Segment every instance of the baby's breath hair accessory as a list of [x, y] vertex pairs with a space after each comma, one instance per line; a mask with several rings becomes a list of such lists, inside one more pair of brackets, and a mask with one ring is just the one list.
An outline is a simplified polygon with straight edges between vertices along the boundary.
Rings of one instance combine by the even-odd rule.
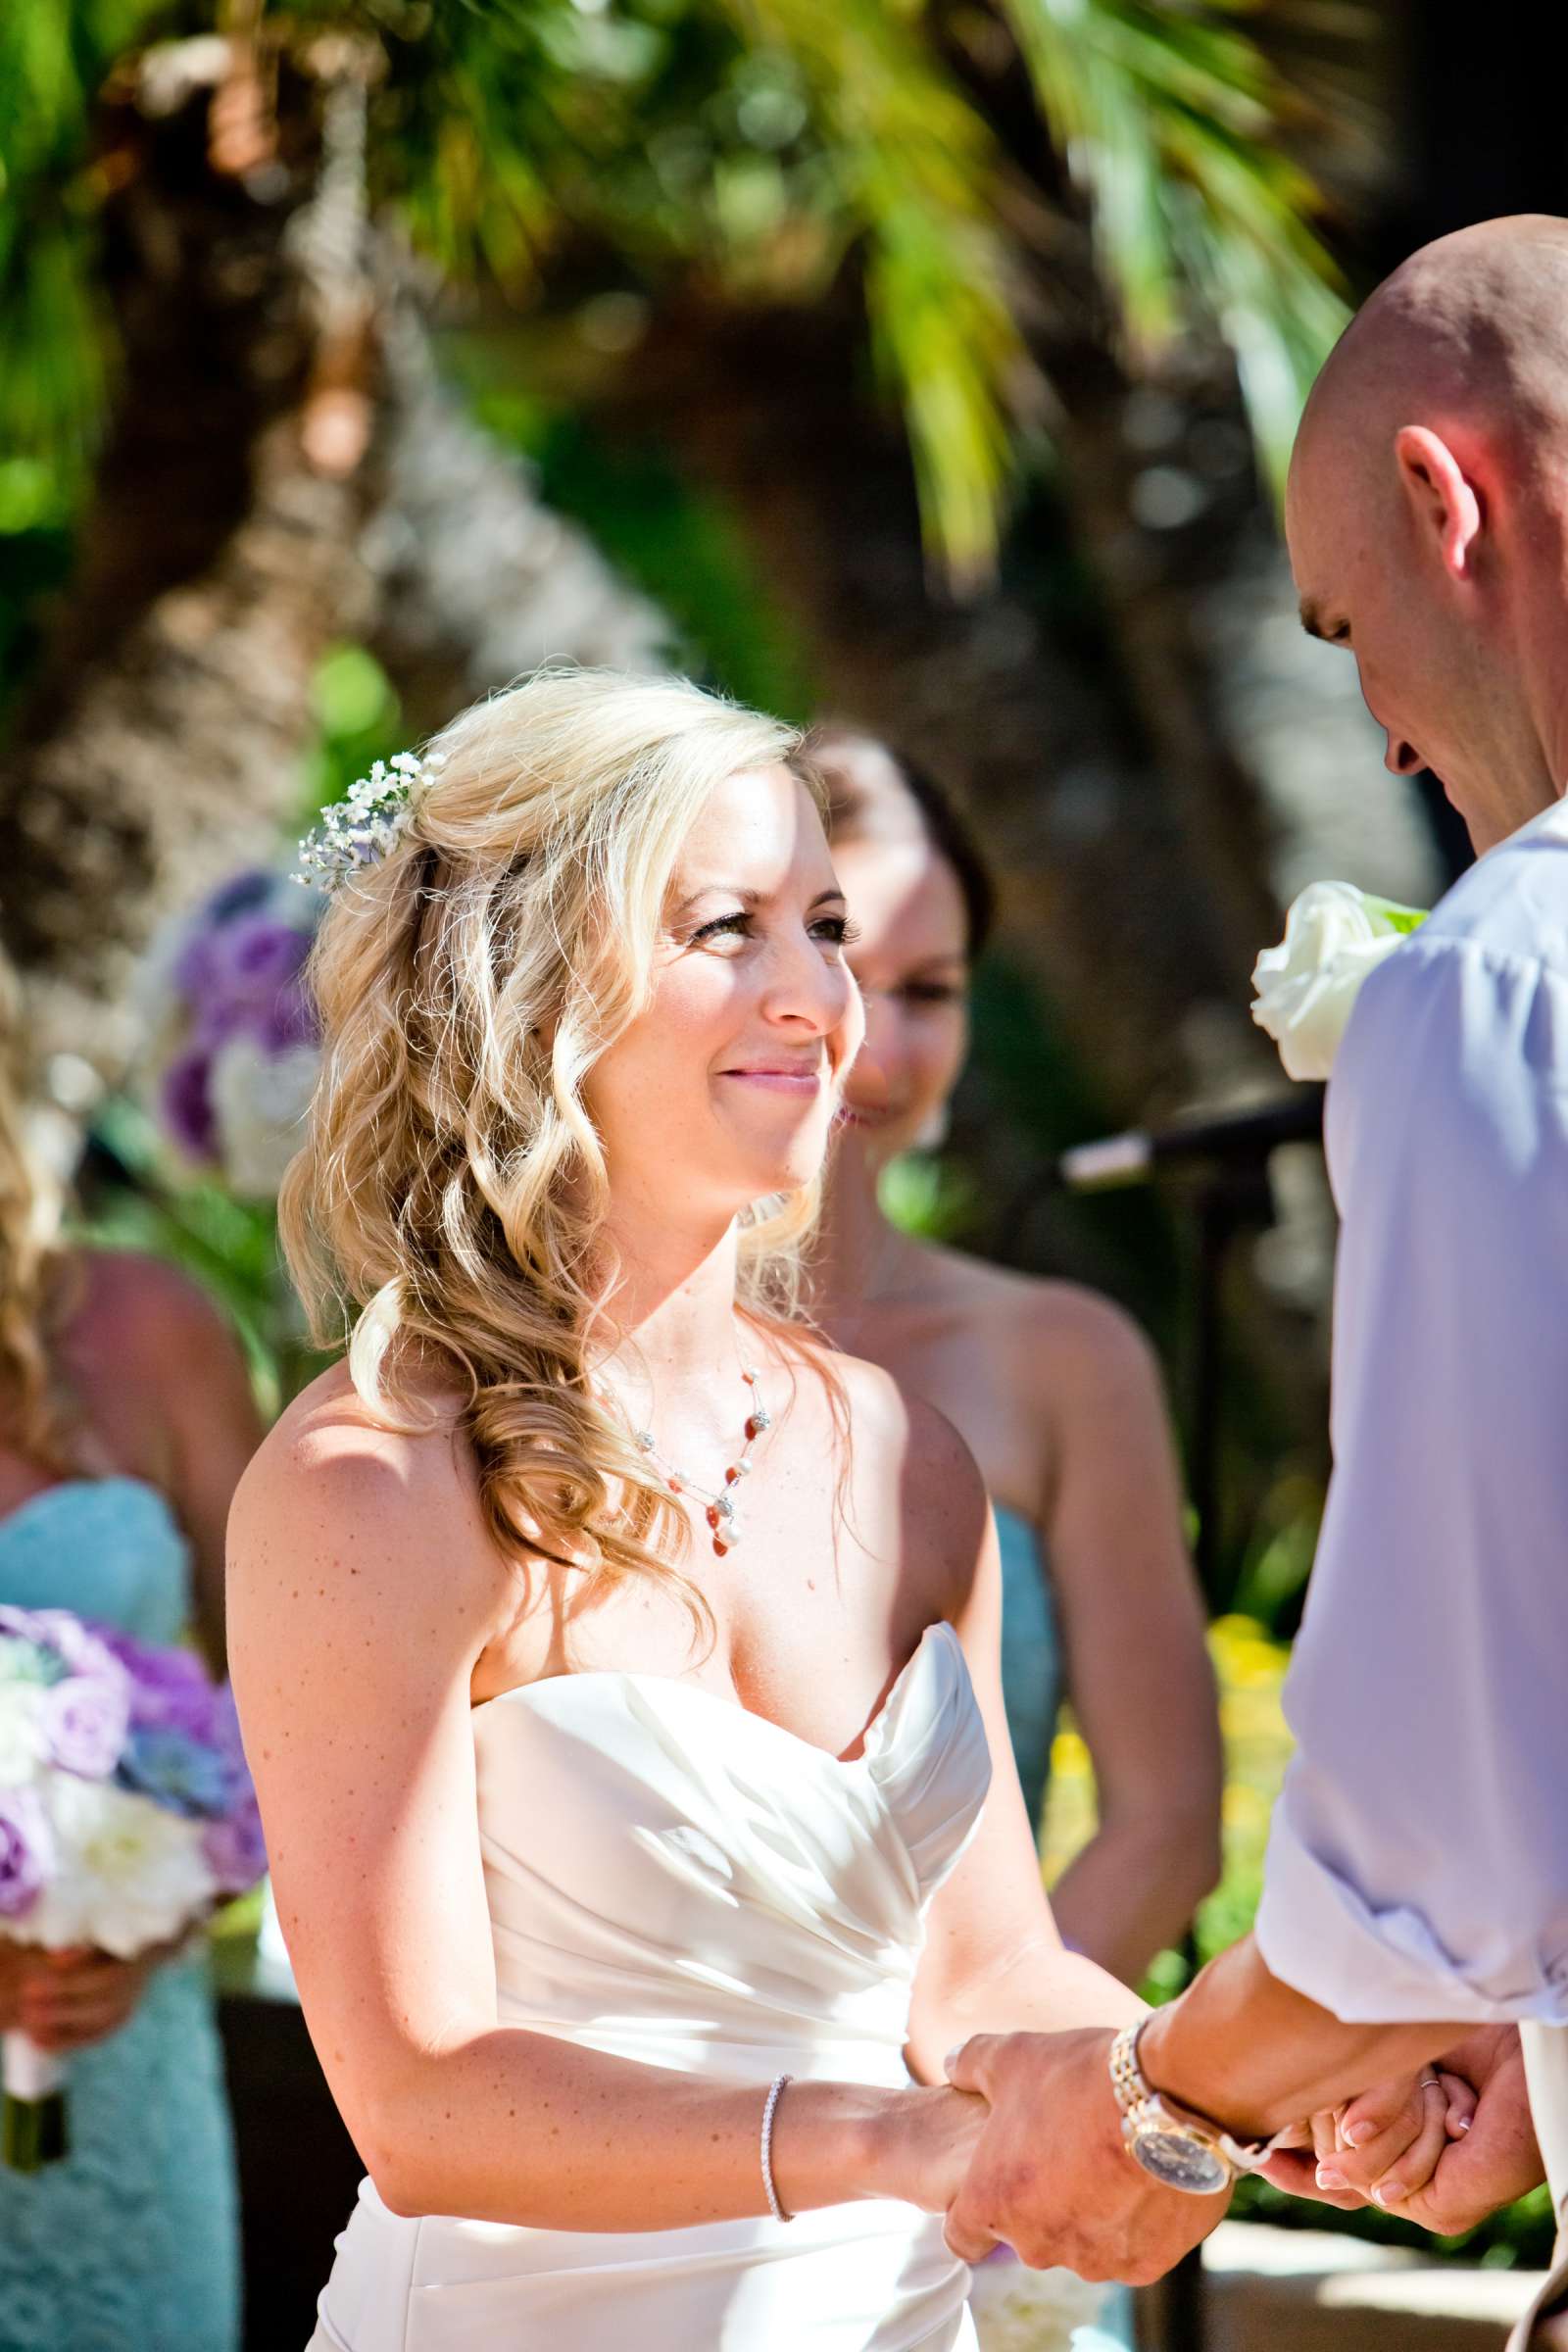
[[432, 750], [421, 757], [408, 751], [374, 762], [368, 777], [357, 780], [346, 799], [323, 809], [314, 830], [299, 843], [299, 865], [293, 878], [307, 887], [333, 892], [358, 871], [386, 856], [398, 843], [416, 811], [420, 795], [434, 783], [445, 763], [446, 754]]

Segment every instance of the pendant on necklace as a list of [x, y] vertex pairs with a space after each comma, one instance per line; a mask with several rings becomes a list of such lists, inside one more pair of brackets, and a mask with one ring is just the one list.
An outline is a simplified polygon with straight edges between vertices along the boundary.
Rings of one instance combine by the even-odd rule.
[[704, 1505], [704, 1516], [712, 1536], [715, 1550], [721, 1557], [740, 1544], [741, 1532], [733, 1491], [751, 1470], [750, 1456], [757, 1439], [773, 1425], [771, 1417], [761, 1399], [756, 1371], [743, 1366], [742, 1377], [753, 1396], [744, 1426], [744, 1445], [736, 1459], [724, 1469], [723, 1483], [717, 1491], [705, 1488], [662, 1453], [651, 1431], [644, 1429], [634, 1432], [636, 1444], [662, 1473], [667, 1488], [675, 1495], [690, 1494]]

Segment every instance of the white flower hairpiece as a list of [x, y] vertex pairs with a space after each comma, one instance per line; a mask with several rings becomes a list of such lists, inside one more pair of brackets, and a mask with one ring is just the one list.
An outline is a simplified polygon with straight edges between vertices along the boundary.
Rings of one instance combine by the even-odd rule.
[[315, 828], [299, 843], [299, 866], [293, 878], [304, 886], [333, 892], [358, 871], [384, 857], [396, 847], [416, 811], [420, 794], [434, 783], [445, 763], [446, 754], [436, 751], [419, 756], [404, 751], [388, 761], [375, 760], [368, 777], [357, 780], [346, 799], [323, 809]]

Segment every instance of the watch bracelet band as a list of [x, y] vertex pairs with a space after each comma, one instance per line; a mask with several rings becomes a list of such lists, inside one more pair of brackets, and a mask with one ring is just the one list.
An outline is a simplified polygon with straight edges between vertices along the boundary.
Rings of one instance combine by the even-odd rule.
[[1139, 2053], [1140, 2037], [1149, 2021], [1147, 2017], [1119, 2031], [1112, 2043], [1109, 2058], [1110, 2082], [1122, 2119], [1122, 2135], [1129, 2152], [1142, 2128], [1163, 2129], [1199, 2140], [1210, 2147], [1234, 2175], [1261, 2170], [1285, 2134], [1279, 2133], [1263, 2141], [1241, 2140], [1211, 2119], [1175, 2105], [1152, 2087], [1143, 2073]]

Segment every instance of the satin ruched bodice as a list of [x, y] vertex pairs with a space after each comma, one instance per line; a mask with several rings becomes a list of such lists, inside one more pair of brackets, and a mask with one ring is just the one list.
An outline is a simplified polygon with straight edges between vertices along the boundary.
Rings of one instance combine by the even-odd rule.
[[[929, 1629], [851, 1759], [840, 1759], [692, 1684], [635, 1673], [586, 1672], [525, 1686], [474, 1709], [479, 1826], [494, 1944], [499, 2021], [688, 2073], [760, 2086], [776, 2073], [896, 2085], [908, 2080], [902, 2053], [927, 1906], [975, 1826], [991, 1776], [985, 1735], [956, 1635], [944, 1624]], [[865, 2201], [809, 2213], [783, 2227], [767, 2218], [615, 2235], [392, 2216], [367, 2182], [322, 2300], [317, 2345], [365, 2352], [495, 2352], [515, 2346], [598, 2352], [940, 2352], [972, 2342], [964, 2302], [968, 2274], [944, 2248], [940, 2222], [895, 2202]]]

